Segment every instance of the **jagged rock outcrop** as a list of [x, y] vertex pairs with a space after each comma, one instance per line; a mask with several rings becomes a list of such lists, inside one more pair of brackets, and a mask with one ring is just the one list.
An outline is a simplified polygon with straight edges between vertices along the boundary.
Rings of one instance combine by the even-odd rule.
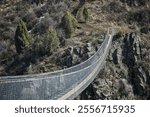
[[86, 60], [92, 56], [96, 51], [95, 47], [92, 46], [91, 43], [88, 43], [82, 47], [73, 47], [71, 46], [69, 47], [65, 50], [64, 50], [63, 54], [59, 55], [59, 57], [57, 59], [57, 63], [64, 68], [73, 66], [78, 64]]
[[[149, 90], [150, 92], [150, 64], [146, 62], [146, 57], [143, 56], [146, 51], [150, 52], [150, 50], [142, 45], [142, 41], [139, 36], [135, 33], [128, 33], [119, 38], [114, 37], [112, 47], [110, 51], [110, 53], [107, 59], [107, 62], [104, 69], [103, 70], [95, 80], [92, 84], [91, 88], [89, 88], [82, 93], [80, 99], [149, 99], [150, 95]], [[150, 62], [150, 56], [149, 58], [148, 62], [149, 60]]]

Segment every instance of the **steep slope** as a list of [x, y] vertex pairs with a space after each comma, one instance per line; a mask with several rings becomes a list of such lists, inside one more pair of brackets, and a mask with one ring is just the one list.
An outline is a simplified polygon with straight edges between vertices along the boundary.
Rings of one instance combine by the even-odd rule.
[[[150, 99], [150, 39], [150, 0], [49, 0], [1, 0], [0, 3], [0, 71], [0, 75], [10, 75], [31, 74], [52, 71], [72, 66], [78, 64], [87, 59], [95, 53], [97, 46], [99, 46], [103, 40], [104, 34], [110, 26], [116, 30], [116, 35], [113, 40], [113, 44], [104, 69], [95, 80], [77, 99]], [[24, 21], [27, 27], [28, 33], [32, 36], [31, 41], [36, 40], [34, 46], [36, 51], [30, 50], [30, 49], [21, 54], [16, 53], [15, 40], [15, 32], [20, 18]], [[83, 16], [79, 17], [80, 22], [71, 38], [65, 39], [65, 33], [61, 26], [62, 19], [66, 12], [69, 11], [75, 16], [80, 13], [77, 11], [82, 11], [85, 7], [88, 12], [88, 20], [85, 21]], [[61, 42], [60, 48], [58, 49], [51, 55], [45, 54], [41, 47], [40, 42], [46, 38], [47, 38], [47, 30], [51, 25], [56, 31]]]
[[95, 14], [95, 18], [100, 19], [102, 25], [106, 23], [111, 24], [116, 28], [118, 32], [114, 38], [112, 47], [105, 67], [103, 70], [95, 80], [77, 99], [150, 99], [150, 92], [149, 94], [150, 88], [150, 39], [149, 41], [150, 35], [150, 11], [149, 9], [150, 5], [150, 1], [146, 0], [126, 0], [108, 1], [104, 0], [100, 1], [96, 0], [96, 1], [92, 2], [92, 9]]

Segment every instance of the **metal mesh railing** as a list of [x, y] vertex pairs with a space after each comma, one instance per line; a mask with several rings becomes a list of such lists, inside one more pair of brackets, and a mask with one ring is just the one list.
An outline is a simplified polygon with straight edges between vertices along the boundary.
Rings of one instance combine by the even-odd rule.
[[53, 72], [38, 74], [32, 75], [12, 76], [0, 77], [0, 99], [50, 99], [60, 99], [64, 96], [65, 97], [61, 99], [72, 99], [75, 97], [85, 89], [93, 80], [103, 66], [104, 63], [111, 45], [112, 38], [113, 32], [110, 36], [108, 31], [105, 37], [104, 41], [98, 50], [94, 55], [84, 62], [80, 64], [66, 69]]

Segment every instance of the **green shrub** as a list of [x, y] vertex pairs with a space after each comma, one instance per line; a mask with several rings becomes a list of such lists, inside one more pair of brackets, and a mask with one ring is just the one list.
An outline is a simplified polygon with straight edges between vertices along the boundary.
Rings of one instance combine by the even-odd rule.
[[70, 38], [75, 31], [75, 30], [78, 26], [78, 22], [74, 16], [69, 12], [71, 11], [67, 11], [63, 18], [62, 19], [62, 25], [65, 30], [65, 32], [66, 38]]
[[58, 39], [57, 33], [55, 29], [52, 27], [50, 25], [47, 31], [47, 33], [45, 33], [39, 36], [35, 36], [34, 39], [34, 41], [32, 45], [32, 49], [33, 53], [39, 56], [43, 56], [47, 54], [47, 55], [51, 55], [53, 52], [57, 50], [58, 47], [59, 49], [60, 42], [59, 37]]
[[19, 53], [21, 53], [24, 49], [29, 47], [30, 42], [30, 38], [25, 24], [22, 20], [20, 20], [17, 27], [15, 34], [15, 41], [16, 51]]
[[58, 49], [56, 48], [59, 48], [60, 42], [59, 37], [58, 39], [57, 33], [55, 29], [51, 27], [49, 27], [48, 32], [48, 36], [46, 41], [45, 42], [47, 43], [44, 43], [45, 48], [48, 54], [50, 54]]
[[116, 37], [119, 38], [123, 36], [123, 32], [121, 31], [120, 31], [116, 33]]

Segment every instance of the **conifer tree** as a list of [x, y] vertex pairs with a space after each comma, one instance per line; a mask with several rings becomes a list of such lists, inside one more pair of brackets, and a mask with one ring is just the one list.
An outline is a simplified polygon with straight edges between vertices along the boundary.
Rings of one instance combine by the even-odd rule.
[[21, 53], [24, 49], [29, 47], [30, 41], [29, 35], [27, 29], [26, 25], [25, 24], [22, 20], [20, 20], [17, 27], [15, 34], [15, 44], [17, 53]]
[[48, 35], [47, 39], [44, 43], [45, 47], [47, 53], [50, 54], [54, 52], [54, 50], [55, 52], [58, 47], [59, 49], [60, 42], [59, 38], [58, 38], [56, 30], [50, 26], [48, 30]]
[[63, 27], [65, 30], [65, 32], [66, 38], [70, 38], [74, 32], [75, 30], [78, 26], [78, 22], [74, 16], [69, 12], [71, 11], [67, 11], [63, 18], [62, 19], [62, 23]]

